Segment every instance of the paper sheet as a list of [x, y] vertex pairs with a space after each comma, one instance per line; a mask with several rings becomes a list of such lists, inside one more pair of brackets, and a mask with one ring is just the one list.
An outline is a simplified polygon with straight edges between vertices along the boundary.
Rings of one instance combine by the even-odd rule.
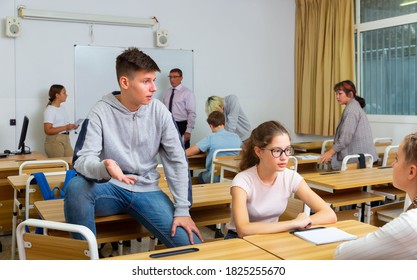
[[298, 231], [293, 232], [293, 234], [301, 238], [314, 244], [318, 245], [336, 242], [349, 240], [353, 240], [357, 238], [357, 236], [348, 233], [340, 229], [333, 227], [327, 227], [323, 228]]

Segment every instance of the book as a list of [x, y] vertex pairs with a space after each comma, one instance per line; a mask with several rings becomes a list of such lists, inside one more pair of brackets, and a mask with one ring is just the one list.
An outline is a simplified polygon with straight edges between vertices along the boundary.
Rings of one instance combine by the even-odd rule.
[[319, 228], [314, 228], [302, 230], [294, 231], [290, 233], [316, 245], [326, 244], [336, 242], [351, 240], [357, 239], [357, 236], [348, 233], [340, 229], [333, 227], [317, 227]]

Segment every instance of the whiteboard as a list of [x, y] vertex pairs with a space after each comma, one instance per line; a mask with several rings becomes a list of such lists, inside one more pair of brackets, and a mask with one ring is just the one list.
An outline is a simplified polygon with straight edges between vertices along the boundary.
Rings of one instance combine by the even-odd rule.
[[[127, 47], [112, 47], [90, 46], [83, 46], [75, 45], [75, 76], [74, 109], [75, 120], [86, 118], [93, 105], [105, 95], [114, 91], [120, 90], [117, 80], [115, 68], [116, 57], [124, 51]], [[183, 79], [182, 84], [194, 91], [193, 78], [193, 50], [187, 50], [159, 49], [143, 48], [138, 48], [151, 57], [157, 64], [162, 72], [157, 72], [156, 81], [157, 90], [153, 97], [162, 100], [162, 94], [164, 90], [170, 87], [168, 75], [171, 68], [180, 68], [183, 73]]]

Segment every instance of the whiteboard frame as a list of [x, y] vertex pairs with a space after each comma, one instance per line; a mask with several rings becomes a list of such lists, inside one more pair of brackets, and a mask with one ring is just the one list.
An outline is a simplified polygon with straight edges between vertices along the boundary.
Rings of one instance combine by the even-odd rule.
[[[74, 75], [75, 79], [74, 92], [74, 113], [75, 119], [86, 119], [90, 110], [103, 96], [111, 92], [120, 90], [117, 81], [115, 66], [116, 57], [129, 47], [112, 47], [104, 46], [74, 45]], [[142, 51], [150, 56], [157, 64], [162, 72], [157, 72], [156, 79], [157, 90], [153, 97], [162, 100], [163, 91], [171, 86], [168, 77], [169, 71], [173, 68], [180, 68], [183, 72], [183, 85], [194, 91], [194, 79], [193, 75], [194, 71], [193, 50], [171, 49], [142, 48], [137, 47]]]

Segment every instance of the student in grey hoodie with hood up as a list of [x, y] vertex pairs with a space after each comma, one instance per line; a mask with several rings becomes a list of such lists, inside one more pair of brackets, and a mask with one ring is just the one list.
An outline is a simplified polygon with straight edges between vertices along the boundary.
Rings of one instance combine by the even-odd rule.
[[[66, 222], [85, 225], [95, 233], [95, 216], [111, 215], [124, 212], [134, 217], [168, 247], [173, 247], [201, 243], [202, 236], [189, 214], [191, 203], [191, 186], [186, 156], [174, 121], [166, 106], [156, 99], [152, 98], [156, 88], [155, 82], [156, 76], [155, 72], [160, 71], [158, 66], [149, 56], [135, 48], [129, 48], [116, 58], [116, 70], [120, 91], [105, 95], [91, 110], [81, 129], [75, 148], [73, 164], [78, 174], [67, 185], [64, 207]], [[158, 153], [161, 158], [168, 183], [175, 202], [173, 204], [168, 196], [159, 188], [158, 183], [160, 176], [156, 169]]]

